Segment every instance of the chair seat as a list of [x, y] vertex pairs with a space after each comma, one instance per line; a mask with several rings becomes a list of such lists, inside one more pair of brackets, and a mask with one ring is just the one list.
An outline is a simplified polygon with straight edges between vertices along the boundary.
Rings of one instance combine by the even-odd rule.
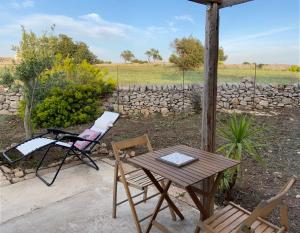
[[[250, 212], [235, 204], [230, 202], [226, 207], [218, 211], [212, 216], [204, 221], [204, 225], [207, 232], [220, 233], [232, 233], [237, 232], [238, 228], [243, 222], [247, 218], [248, 218], [251, 213]], [[257, 219], [251, 226], [251, 230], [254, 230], [255, 233], [274, 233], [279, 231], [279, 228], [263, 219]]]
[[[143, 170], [139, 169], [136, 170], [125, 174], [127, 183], [131, 186], [139, 189], [143, 189], [153, 184], [153, 183], [144, 172]], [[164, 179], [162, 176], [154, 174], [154, 176], [158, 182]]]

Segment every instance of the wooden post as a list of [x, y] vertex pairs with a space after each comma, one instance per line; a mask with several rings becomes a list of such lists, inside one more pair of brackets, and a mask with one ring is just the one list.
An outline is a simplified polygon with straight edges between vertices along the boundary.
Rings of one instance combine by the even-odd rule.
[[[205, 47], [205, 55], [204, 68], [205, 66], [204, 84], [202, 108], [202, 129], [201, 133], [202, 137], [202, 149], [209, 152], [214, 152], [215, 148], [216, 120], [217, 91], [217, 76], [218, 58], [219, 36], [219, 9], [231, 6], [248, 2], [254, 0], [188, 0], [190, 1], [205, 5], [207, 6], [206, 15]], [[203, 205], [207, 210], [208, 216], [213, 215], [214, 200], [209, 201], [209, 198], [203, 196]], [[203, 190], [209, 192], [213, 185], [213, 176], [211, 178], [203, 182]], [[199, 232], [198, 228], [195, 232]]]
[[[217, 3], [211, 3], [207, 4], [206, 17], [205, 48], [204, 75], [204, 88], [203, 92], [202, 115], [202, 132], [201, 130], [202, 138], [202, 149], [206, 151], [213, 152], [215, 151], [216, 118], [217, 92], [217, 76], [218, 60], [219, 38], [219, 7]], [[207, 211], [209, 216], [213, 214], [214, 201], [212, 200], [209, 204], [209, 200], [207, 197], [203, 197], [203, 203], [204, 207]], [[203, 184], [203, 191], [209, 191], [213, 184], [213, 176], [212, 178], [205, 180]]]

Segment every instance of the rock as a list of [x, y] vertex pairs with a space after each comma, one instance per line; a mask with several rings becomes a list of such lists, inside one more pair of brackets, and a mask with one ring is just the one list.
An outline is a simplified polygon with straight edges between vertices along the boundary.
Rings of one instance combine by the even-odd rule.
[[25, 172], [27, 174], [35, 173], [35, 169], [26, 169]]
[[111, 151], [110, 150], [108, 155], [111, 157], [114, 157], [114, 153]]
[[297, 194], [296, 197], [298, 199], [300, 199], [300, 194]]
[[161, 108], [161, 113], [163, 116], [167, 116], [169, 112], [168, 108]]
[[26, 179], [24, 177], [20, 178], [19, 177], [15, 177], [13, 178], [12, 179], [12, 183], [17, 183], [22, 181]]
[[100, 154], [109, 154], [109, 151], [105, 148], [101, 148], [99, 151]]
[[264, 107], [268, 107], [269, 103], [269, 102], [265, 100], [261, 100], [259, 103], [259, 105]]
[[149, 110], [147, 109], [143, 109], [142, 108], [141, 113], [144, 117], [148, 117], [150, 114]]
[[283, 98], [282, 101], [283, 104], [290, 104], [292, 102], [290, 98]]
[[129, 155], [130, 157], [134, 157], [136, 155], [135, 151], [131, 151]]
[[7, 174], [11, 174], [14, 172], [12, 170], [4, 165], [1, 165], [0, 167], [3, 172]]
[[10, 103], [10, 107], [16, 109], [19, 107], [19, 102], [15, 101], [13, 101]]
[[107, 146], [107, 144], [103, 142], [102, 144], [101, 142], [101, 147], [104, 148], [108, 147]]
[[240, 105], [245, 106], [247, 105], [247, 102], [243, 100], [240, 102]]
[[27, 174], [24, 178], [25, 180], [35, 178], [36, 176], [36, 174], [34, 173], [29, 173], [31, 174]]
[[234, 105], [238, 105], [239, 103], [239, 102], [238, 98], [233, 98], [231, 101], [232, 104]]
[[23, 171], [21, 170], [14, 172], [15, 177], [21, 178], [22, 177], [25, 175]]
[[281, 172], [273, 172], [273, 174], [275, 177], [280, 179], [284, 177], [283, 176]]

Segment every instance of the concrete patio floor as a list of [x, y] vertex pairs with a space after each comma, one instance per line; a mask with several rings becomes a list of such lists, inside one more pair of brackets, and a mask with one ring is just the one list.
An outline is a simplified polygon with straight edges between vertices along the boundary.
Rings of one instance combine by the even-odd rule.
[[[0, 229], [0, 233], [60, 233], [58, 232], [73, 233], [99, 233], [103, 232], [108, 233], [130, 233], [136, 232], [129, 207], [128, 203], [121, 205], [118, 209], [116, 220], [111, 217], [113, 166], [98, 160], [99, 172], [83, 164], [63, 170], [52, 187], [48, 187], [37, 178], [26, 180], [22, 182], [0, 188], [0, 218], [1, 222]], [[193, 232], [194, 228], [199, 216], [197, 211], [193, 208], [185, 203], [174, 198], [176, 204], [185, 216], [185, 220], [173, 222], [167, 209], [159, 213], [157, 220], [166, 226], [173, 232]], [[145, 216], [153, 211], [157, 199], [153, 199], [137, 208], [140, 216]], [[122, 187], [120, 186], [119, 195], [121, 199], [126, 198]], [[144, 230], [147, 223], [147, 219], [142, 225]], [[154, 226], [151, 232], [159, 232]]]

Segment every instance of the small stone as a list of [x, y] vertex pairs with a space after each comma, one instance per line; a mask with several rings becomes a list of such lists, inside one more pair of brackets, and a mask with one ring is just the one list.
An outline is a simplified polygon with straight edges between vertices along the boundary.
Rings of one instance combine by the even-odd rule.
[[300, 154], [300, 151], [298, 151], [297, 154]]
[[99, 151], [100, 154], [108, 154], [109, 153], [107, 149], [105, 148], [101, 148]]
[[24, 178], [26, 179], [24, 180], [35, 178], [36, 176], [36, 174], [34, 173], [29, 173], [31, 174], [27, 174]]
[[108, 155], [111, 157], [114, 157], [114, 153], [111, 151], [110, 150]]
[[14, 172], [15, 176], [16, 177], [20, 178], [24, 176], [25, 175], [23, 171], [21, 170]]
[[26, 174], [35, 173], [35, 169], [26, 169], [25, 172]]
[[103, 142], [102, 144], [101, 142], [101, 147], [104, 148], [108, 147], [107, 146], [107, 144]]
[[166, 108], [161, 108], [161, 113], [163, 116], [167, 116], [169, 112], [170, 111]]
[[130, 157], [134, 157], [136, 155], [135, 151], [131, 151], [129, 155]]
[[280, 179], [284, 177], [283, 176], [281, 172], [273, 172], [273, 174], [275, 177]]
[[11, 170], [11, 169], [4, 165], [1, 165], [0, 167], [3, 172], [7, 174], [10, 174], [14, 172]]
[[269, 103], [269, 102], [265, 100], [261, 100], [259, 103], [259, 105], [263, 106], [264, 107], [268, 107]]
[[298, 199], [300, 199], [300, 194], [297, 194], [296, 197]]

